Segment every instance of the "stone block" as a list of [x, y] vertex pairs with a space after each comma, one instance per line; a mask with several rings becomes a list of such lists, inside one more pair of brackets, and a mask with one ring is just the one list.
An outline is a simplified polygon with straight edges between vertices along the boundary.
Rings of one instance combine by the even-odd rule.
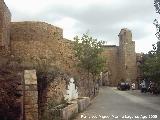
[[38, 96], [37, 85], [37, 81], [36, 70], [25, 70], [24, 73], [24, 78], [25, 84], [24, 89], [25, 87], [24, 91], [25, 89], [24, 94], [24, 107], [25, 117], [26, 119], [24, 120], [38, 120]]
[[[29, 105], [24, 105], [24, 106], [26, 110], [24, 111], [38, 111], [38, 104], [33, 104], [35, 105], [31, 104]], [[33, 109], [34, 108], [36, 109]]]
[[90, 104], [90, 98], [88, 97], [82, 97], [77, 99], [78, 103], [78, 111], [81, 112], [85, 110]]
[[31, 91], [36, 91], [37, 89], [37, 84], [32, 84], [30, 85], [25, 85], [25, 90], [28, 91], [26, 90]]
[[24, 73], [24, 77], [25, 83], [26, 85], [29, 84], [27, 85], [37, 84], [37, 81], [36, 70], [25, 70]]
[[28, 97], [26, 96], [34, 97], [38, 97], [38, 91], [25, 91], [25, 96]]
[[18, 91], [22, 91], [23, 89], [23, 85], [17, 85], [19, 86], [15, 89]]
[[37, 96], [33, 97], [34, 96], [28, 97], [26, 95], [24, 102], [25, 105], [32, 105], [37, 104], [38, 100], [37, 101], [38, 97]]
[[25, 120], [38, 120], [38, 114], [34, 112], [30, 113], [26, 113], [25, 118]]
[[78, 113], [78, 104], [77, 103], [73, 103], [71, 104], [66, 107], [62, 109], [62, 120], [70, 120], [74, 115]]

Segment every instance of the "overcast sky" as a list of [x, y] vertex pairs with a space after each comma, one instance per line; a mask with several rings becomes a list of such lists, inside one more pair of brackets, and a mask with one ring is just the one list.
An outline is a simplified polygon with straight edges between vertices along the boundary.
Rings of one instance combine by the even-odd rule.
[[43, 21], [54, 25], [63, 28], [64, 37], [69, 39], [73, 39], [73, 37], [77, 35], [81, 35], [89, 30], [90, 34], [99, 40], [107, 41], [107, 44], [114, 44], [118, 45], [118, 34], [121, 28], [127, 28], [131, 30], [133, 35], [133, 39], [136, 43], [136, 52], [147, 52], [152, 49], [152, 43], [156, 43], [157, 39], [154, 34], [155, 34], [156, 30], [155, 26], [153, 24], [154, 19], [160, 16], [156, 12], [155, 14], [155, 9], [153, 4], [154, 0], [5, 0], [6, 3], [10, 10], [12, 14], [12, 21]]

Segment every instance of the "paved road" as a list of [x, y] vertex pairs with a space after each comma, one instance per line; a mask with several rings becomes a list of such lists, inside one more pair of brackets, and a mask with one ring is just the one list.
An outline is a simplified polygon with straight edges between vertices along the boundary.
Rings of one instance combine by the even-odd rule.
[[111, 87], [104, 87], [100, 89], [100, 92], [98, 96], [93, 100], [91, 105], [82, 113], [79, 114], [75, 120], [120, 120], [160, 120], [160, 96], [151, 95], [151, 94], [140, 93], [140, 91], [120, 91], [115, 88]]

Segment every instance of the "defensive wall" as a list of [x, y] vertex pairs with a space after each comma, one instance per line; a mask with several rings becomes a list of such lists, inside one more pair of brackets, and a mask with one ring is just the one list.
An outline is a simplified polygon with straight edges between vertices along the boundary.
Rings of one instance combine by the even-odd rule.
[[[8, 8], [3, 1], [1, 1], [0, 20], [0, 41], [1, 51], [9, 51], [11, 56], [15, 57], [20, 59], [22, 65], [27, 66], [33, 66], [37, 61], [42, 60], [49, 63], [50, 65], [58, 67], [67, 72], [71, 73], [78, 74], [78, 69], [77, 71], [75, 67], [76, 59], [73, 52], [73, 42], [64, 38], [63, 37], [63, 30], [60, 28], [44, 22], [25, 21], [23, 22], [10, 22], [11, 18], [11, 14]], [[130, 81], [135, 81], [137, 76], [137, 66], [136, 62], [135, 43], [132, 39], [132, 34], [130, 30], [125, 28], [120, 30], [119, 37], [119, 46], [104, 46], [104, 50], [103, 55], [107, 58], [106, 65], [106, 71], [108, 71], [108, 80], [111, 85], [116, 85], [118, 81], [122, 80], [122, 79]]]
[[63, 30], [60, 28], [54, 26], [47, 23], [41, 22], [31, 22], [27, 21], [29, 22], [12, 22], [11, 25], [11, 55], [12, 55], [17, 58], [20, 58], [22, 64], [28, 66], [32, 66], [34, 62], [38, 59], [43, 60], [47, 62], [53, 66], [55, 66], [55, 65], [64, 70], [70, 70], [68, 69], [72, 67], [74, 61], [73, 57], [74, 55], [72, 50], [72, 42], [68, 40], [63, 38]]
[[[5, 4], [3, 0], [1, 0], [0, 3], [0, 57], [0, 64], [2, 60], [2, 56], [7, 56], [18, 59], [19, 63], [25, 68], [33, 68], [33, 66], [38, 65], [43, 62], [47, 68], [47, 64], [48, 65], [54, 68], [59, 69], [65, 73], [66, 73], [66, 76], [61, 76], [61, 74], [56, 78], [54, 82], [50, 84], [46, 90], [45, 95], [42, 93], [41, 97], [45, 99], [44, 103], [42, 98], [42, 104], [48, 102], [52, 99], [59, 101], [62, 99], [63, 95], [62, 95], [66, 88], [67, 83], [67, 76], [75, 78], [76, 85], [79, 85], [78, 90], [79, 96], [84, 96], [88, 95], [87, 91], [88, 87], [86, 83], [88, 79], [86, 74], [84, 70], [81, 70], [76, 67], [77, 58], [74, 55], [73, 45], [73, 41], [68, 40], [63, 37], [63, 30], [60, 28], [44, 22], [29, 21], [19, 22], [11, 22], [11, 14], [8, 8]], [[112, 45], [108, 45], [104, 46], [104, 51], [102, 55], [107, 58], [105, 70], [103, 74], [108, 76], [101, 81], [108, 85], [115, 86], [118, 82], [122, 80], [126, 80], [130, 82], [136, 81], [137, 77], [137, 62], [135, 50], [135, 43], [132, 39], [132, 34], [130, 30], [125, 28], [120, 30], [119, 37], [119, 46]], [[90, 86], [92, 90], [90, 94], [93, 94], [94, 88], [93, 81], [89, 81], [91, 85]], [[44, 106], [40, 104], [39, 109]], [[3, 61], [7, 60], [3, 58]]]

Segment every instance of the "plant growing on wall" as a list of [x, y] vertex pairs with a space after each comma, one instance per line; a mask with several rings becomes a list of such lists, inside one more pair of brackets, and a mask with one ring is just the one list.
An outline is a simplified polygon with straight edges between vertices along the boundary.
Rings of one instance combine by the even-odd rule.
[[95, 81], [95, 77], [101, 73], [99, 72], [102, 72], [105, 65], [106, 59], [102, 56], [101, 55], [102, 51], [103, 53], [103, 47], [104, 43], [103, 41], [99, 41], [88, 35], [88, 33], [85, 33], [80, 39], [78, 36], [74, 37], [75, 42], [74, 43], [75, 56], [77, 57], [79, 61], [77, 65], [88, 73], [88, 87], [89, 85], [89, 75], [91, 74], [93, 77], [94, 83]]

